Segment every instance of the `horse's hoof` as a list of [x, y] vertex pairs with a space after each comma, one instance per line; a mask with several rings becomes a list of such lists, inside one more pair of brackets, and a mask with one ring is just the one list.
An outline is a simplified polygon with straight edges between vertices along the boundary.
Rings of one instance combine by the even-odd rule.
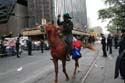
[[67, 78], [66, 81], [69, 81], [69, 78]]
[[78, 70], [78, 74], [79, 73], [82, 71]]
[[55, 82], [53, 83], [57, 83], [59, 82]]
[[58, 81], [54, 81], [54, 83], [58, 83]]

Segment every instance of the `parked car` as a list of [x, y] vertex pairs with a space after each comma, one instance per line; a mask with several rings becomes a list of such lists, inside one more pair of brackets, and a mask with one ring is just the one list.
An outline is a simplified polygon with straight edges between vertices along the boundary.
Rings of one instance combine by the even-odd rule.
[[47, 40], [45, 40], [44, 43], [44, 48], [45, 50], [49, 50], [50, 48], [50, 46]]
[[21, 49], [25, 50], [26, 48], [27, 50], [27, 43], [28, 37], [21, 37], [20, 40]]

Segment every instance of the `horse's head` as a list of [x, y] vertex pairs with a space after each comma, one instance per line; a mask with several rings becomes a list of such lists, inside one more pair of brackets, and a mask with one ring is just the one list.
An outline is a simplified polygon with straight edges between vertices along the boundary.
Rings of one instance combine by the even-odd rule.
[[56, 31], [56, 26], [53, 24], [49, 23], [45, 25], [45, 29], [47, 33], [49, 33], [55, 31]]

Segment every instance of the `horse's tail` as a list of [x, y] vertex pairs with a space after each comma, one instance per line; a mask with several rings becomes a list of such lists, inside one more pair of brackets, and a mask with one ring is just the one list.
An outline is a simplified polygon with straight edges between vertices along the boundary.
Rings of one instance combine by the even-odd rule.
[[86, 45], [87, 44], [82, 44], [83, 49], [84, 48], [87, 48], [91, 50], [96, 51], [96, 47], [95, 46], [90, 44]]

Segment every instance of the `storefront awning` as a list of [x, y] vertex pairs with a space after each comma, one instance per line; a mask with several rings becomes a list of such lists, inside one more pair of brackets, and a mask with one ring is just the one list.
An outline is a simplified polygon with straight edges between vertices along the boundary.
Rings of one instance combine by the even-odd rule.
[[46, 34], [44, 33], [46, 32], [41, 32], [41, 30], [27, 30], [29, 31], [24, 31], [21, 33], [25, 36], [38, 35]]
[[[25, 28], [27, 29], [23, 30], [22, 35], [27, 36], [35, 35], [39, 35], [46, 34], [45, 32], [42, 32], [40, 28]], [[75, 35], [89, 35], [89, 34], [82, 31], [74, 30], [71, 32]]]
[[88, 35], [90, 34], [80, 31], [74, 30], [71, 32], [75, 35]]

